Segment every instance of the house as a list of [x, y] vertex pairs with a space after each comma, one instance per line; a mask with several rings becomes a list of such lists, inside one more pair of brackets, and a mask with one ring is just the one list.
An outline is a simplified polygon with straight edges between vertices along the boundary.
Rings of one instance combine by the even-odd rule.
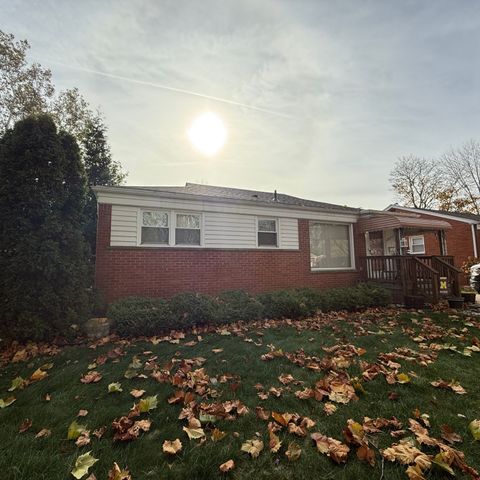
[[437, 237], [437, 232], [427, 232], [423, 234], [406, 236], [406, 245], [410, 253], [422, 255], [422, 254], [429, 255], [447, 254], [452, 256], [454, 260], [454, 265], [460, 268], [469, 258], [478, 258], [480, 251], [480, 216], [471, 213], [457, 212], [449, 212], [437, 210], [410, 208], [397, 205], [389, 205], [385, 211], [411, 213], [418, 215], [421, 219], [440, 219], [449, 223], [452, 228], [445, 230], [444, 249], [442, 253], [440, 249]]
[[[425, 219], [413, 212], [366, 211], [356, 208], [303, 199], [275, 192], [265, 192], [188, 183], [184, 186], [138, 187], [134, 186], [94, 187], [98, 204], [98, 220], [95, 283], [107, 303], [126, 296], [155, 296], [168, 297], [180, 292], [192, 291], [213, 294], [228, 290], [243, 289], [253, 293], [300, 287], [327, 288], [353, 285], [359, 281], [372, 280], [389, 286], [400, 295], [422, 293], [433, 301], [438, 300], [440, 276], [448, 275], [448, 289], [455, 289], [458, 284], [452, 258], [445, 255], [442, 248], [445, 231], [452, 227], [442, 219]], [[402, 246], [404, 232], [426, 234], [436, 231], [439, 239], [439, 254], [429, 257], [409, 256]], [[389, 256], [378, 249], [378, 231], [383, 232]]]

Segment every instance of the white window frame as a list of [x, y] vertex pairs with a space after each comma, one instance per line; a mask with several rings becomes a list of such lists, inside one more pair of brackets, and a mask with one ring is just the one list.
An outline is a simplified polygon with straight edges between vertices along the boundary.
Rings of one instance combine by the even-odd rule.
[[[417, 235], [415, 236], [410, 236], [409, 239], [409, 253], [412, 255], [421, 255], [425, 254], [426, 251], [425, 246], [425, 240], [424, 235]], [[423, 246], [423, 251], [418, 252], [414, 252], [413, 249], [413, 241], [421, 238]]]
[[[313, 272], [343, 271], [352, 271], [356, 270], [355, 259], [355, 251], [353, 229], [353, 224], [350, 223], [332, 222], [317, 220], [309, 222], [309, 255], [310, 271]], [[310, 226], [313, 224], [336, 225], [341, 225], [348, 226], [349, 231], [350, 255], [350, 261], [351, 265], [347, 267], [312, 267], [310, 255], [311, 255], [310, 232]]]
[[[141, 247], [152, 248], [200, 248], [204, 247], [204, 235], [205, 231], [204, 222], [204, 217], [203, 212], [196, 211], [174, 210], [158, 208], [142, 208], [138, 210], [137, 219], [137, 246]], [[160, 212], [168, 214], [169, 227], [169, 239], [168, 244], [160, 243], [153, 243], [145, 244], [141, 243], [141, 231], [143, 224], [143, 212]], [[175, 235], [177, 214], [196, 215], [200, 217], [200, 245], [186, 244], [175, 244]]]
[[[137, 241], [137, 245], [145, 247], [152, 246], [156, 247], [161, 246], [165, 247], [170, 245], [172, 225], [171, 216], [171, 211], [164, 209], [143, 209], [139, 212], [138, 219]], [[142, 228], [160, 228], [158, 227], [143, 226], [143, 212], [155, 212], [167, 214], [167, 218], [169, 238], [167, 243], [142, 243]]]
[[[255, 217], [255, 229], [256, 247], [260, 249], [275, 249], [275, 250], [280, 248], [280, 234], [279, 223], [278, 218], [274, 217], [260, 216]], [[258, 228], [259, 222], [261, 220], [269, 220], [275, 222], [275, 228], [276, 228], [275, 232], [263, 232], [266, 233], [276, 233], [277, 237], [277, 241], [275, 246], [271, 245], [259, 245], [258, 238], [258, 233], [260, 232]]]

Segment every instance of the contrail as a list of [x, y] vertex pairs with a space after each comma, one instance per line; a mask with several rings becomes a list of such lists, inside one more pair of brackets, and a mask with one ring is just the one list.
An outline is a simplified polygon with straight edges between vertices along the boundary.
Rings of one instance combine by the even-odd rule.
[[74, 66], [55, 61], [47, 60], [43, 60], [44, 63], [51, 63], [71, 69], [119, 80], [160, 89], [177, 93], [194, 96], [231, 105], [240, 107], [286, 118], [292, 118], [292, 116], [285, 113], [235, 101], [228, 99], [212, 96], [188, 90], [170, 86], [123, 76], [90, 69], [82, 67]]

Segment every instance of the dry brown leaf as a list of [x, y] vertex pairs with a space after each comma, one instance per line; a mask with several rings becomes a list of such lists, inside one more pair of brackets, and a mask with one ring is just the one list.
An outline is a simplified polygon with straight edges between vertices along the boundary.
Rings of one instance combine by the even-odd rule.
[[132, 480], [132, 478], [128, 470], [129, 469], [121, 469], [117, 463], [115, 462], [112, 468], [108, 473], [108, 479], [106, 480]]
[[99, 372], [95, 371], [92, 371], [85, 374], [82, 376], [80, 381], [85, 384], [95, 383], [99, 382], [102, 378], [102, 376]]
[[135, 398], [140, 398], [145, 392], [145, 390], [142, 390], [134, 389], [130, 391], [130, 394]]
[[462, 442], [462, 437], [453, 430], [453, 428], [448, 425], [444, 424], [445, 425], [441, 425], [441, 437], [451, 444], [453, 444], [456, 442]]
[[301, 454], [302, 450], [299, 445], [295, 442], [290, 442], [286, 451], [285, 454], [289, 460], [290, 461], [294, 461], [298, 460]]
[[173, 455], [177, 453], [182, 450], [182, 445], [181, 441], [178, 438], [173, 441], [171, 441], [165, 440], [163, 444], [163, 452], [168, 454]]
[[32, 425], [32, 420], [31, 420], [27, 418], [22, 423], [19, 428], [19, 433], [23, 433], [27, 431]]
[[35, 438], [45, 438], [50, 436], [51, 434], [51, 430], [47, 429], [48, 428], [43, 428], [36, 434]]
[[337, 408], [334, 404], [330, 402], [326, 402], [324, 406], [323, 410], [326, 415], [331, 415], [336, 412]]
[[85, 417], [88, 413], [88, 411], [83, 409], [81, 409], [77, 414], [78, 417]]
[[314, 441], [319, 452], [328, 456], [336, 463], [346, 463], [348, 453], [350, 450], [348, 446], [335, 439], [326, 436], [320, 433], [312, 433], [311, 437]]
[[247, 440], [247, 441], [242, 444], [241, 450], [251, 455], [252, 458], [257, 458], [264, 447], [263, 441], [254, 438], [254, 439]]
[[231, 471], [235, 466], [235, 464], [233, 460], [228, 460], [228, 461], [224, 463], [219, 466], [219, 470], [223, 473], [225, 473]]

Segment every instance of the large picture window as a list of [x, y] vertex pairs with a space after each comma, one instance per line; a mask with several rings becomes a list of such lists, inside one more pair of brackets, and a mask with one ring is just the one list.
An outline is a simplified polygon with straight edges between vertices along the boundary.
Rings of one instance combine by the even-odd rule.
[[175, 243], [177, 245], [201, 245], [201, 231], [200, 229], [201, 219], [199, 214], [185, 214], [176, 214]]
[[351, 245], [350, 225], [336, 224], [331, 224], [312, 222], [310, 225], [310, 262], [312, 270], [329, 269], [343, 269], [352, 268]]
[[169, 215], [167, 212], [155, 211], [144, 211], [142, 214], [141, 239], [141, 244], [164, 244], [168, 245], [169, 241]]

